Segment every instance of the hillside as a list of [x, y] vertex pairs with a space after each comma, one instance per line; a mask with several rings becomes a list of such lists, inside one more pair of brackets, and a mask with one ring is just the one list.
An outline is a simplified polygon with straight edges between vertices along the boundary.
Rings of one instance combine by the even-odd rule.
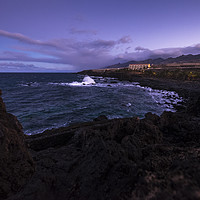
[[166, 59], [160, 58], [153, 59], [149, 59], [141, 61], [134, 61], [134, 60], [124, 63], [120, 63], [104, 67], [105, 68], [117, 68], [126, 67], [130, 64], [140, 64], [147, 63], [159, 65], [173, 63], [200, 63], [200, 54], [196, 55], [188, 54], [189, 55], [184, 55], [174, 58], [171, 57]]

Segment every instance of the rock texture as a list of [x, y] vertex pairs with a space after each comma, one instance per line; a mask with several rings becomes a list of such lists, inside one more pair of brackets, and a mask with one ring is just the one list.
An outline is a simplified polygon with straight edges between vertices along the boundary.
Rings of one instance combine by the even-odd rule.
[[[0, 199], [4, 199], [13, 194], [17, 192], [27, 181], [34, 172], [34, 166], [33, 161], [25, 145], [24, 140], [24, 135], [22, 130], [22, 126], [16, 118], [16, 117], [6, 112], [6, 108], [0, 96]], [[0, 93], [1, 96], [1, 90]]]
[[200, 199], [200, 119], [195, 115], [189, 115], [186, 113], [178, 113], [164, 112], [160, 117], [151, 113], [147, 113], [144, 119], [132, 118], [108, 120], [103, 116], [98, 119], [102, 119], [65, 128], [55, 129], [43, 133], [36, 136], [30, 136], [27, 140], [34, 159], [37, 164], [37, 169], [31, 180], [21, 192], [11, 198], [13, 200], [29, 200], [40, 199], [61, 200], [65, 199], [70, 200], [106, 200], [158, 199]]

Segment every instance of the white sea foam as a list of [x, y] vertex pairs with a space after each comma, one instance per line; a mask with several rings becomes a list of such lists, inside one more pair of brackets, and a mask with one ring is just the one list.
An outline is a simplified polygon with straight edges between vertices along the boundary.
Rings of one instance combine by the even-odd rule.
[[[86, 87], [84, 86], [91, 87], [106, 87], [110, 88], [115, 87], [135, 87], [133, 86], [140, 84], [137, 82], [128, 83], [126, 82], [117, 82], [119, 81], [115, 78], [103, 77], [101, 77], [85, 76], [82, 81], [82, 82], [75, 81], [70, 83], [64, 83], [66, 82], [61, 83], [49, 82], [48, 84], [52, 85], [67, 86]], [[113, 81], [114, 80], [116, 81]]]
[[183, 98], [178, 95], [179, 94], [173, 91], [161, 90], [153, 89], [149, 87], [145, 87], [138, 85], [135, 86], [143, 89], [147, 91], [152, 98], [157, 104], [161, 105], [166, 109], [164, 110], [171, 111], [175, 111], [175, 110], [173, 105], [175, 105], [181, 102], [183, 102]]
[[116, 119], [123, 118], [123, 116], [121, 115], [107, 115], [108, 119]]
[[47, 83], [50, 84], [54, 85], [67, 86], [91, 86], [96, 84], [96, 82], [91, 77], [87, 76], [84, 77], [82, 82], [79, 82], [75, 81], [71, 83]]
[[40, 84], [36, 82], [29, 82], [25, 83], [19, 84], [19, 86], [26, 87], [38, 87]]
[[127, 103], [126, 105], [127, 107], [131, 107], [132, 104], [131, 103]]
[[90, 78], [92, 77], [86, 76], [85, 76], [82, 83], [83, 85], [86, 84], [84, 85], [92, 84], [96, 84], [94, 80], [95, 79]]

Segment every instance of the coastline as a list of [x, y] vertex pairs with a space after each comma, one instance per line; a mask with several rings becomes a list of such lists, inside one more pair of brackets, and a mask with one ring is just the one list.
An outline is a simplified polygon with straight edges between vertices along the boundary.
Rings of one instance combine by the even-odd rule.
[[[200, 176], [200, 151], [199, 147], [200, 139], [199, 133], [200, 125], [200, 99], [199, 82], [182, 82], [178, 80], [170, 80], [150, 78], [138, 76], [131, 77], [126, 74], [109, 74], [110, 77], [115, 77], [121, 80], [126, 80], [138, 82], [143, 86], [147, 86], [156, 89], [172, 90], [187, 99], [186, 104], [175, 113], [169, 112], [164, 112], [160, 117], [154, 114], [147, 113], [144, 119], [132, 118], [116, 119], [108, 120], [105, 115], [97, 118], [92, 122], [88, 122], [46, 131], [40, 134], [31, 136], [25, 136], [26, 143], [36, 166], [36, 170], [32, 177], [22, 188], [18, 193], [9, 197], [10, 200], [54, 199], [127, 199], [198, 199], [200, 190], [199, 182]], [[86, 75], [95, 75], [91, 73]], [[96, 73], [97, 76], [102, 76]]]
[[138, 82], [139, 82], [141, 86], [146, 86], [150, 87], [154, 89], [159, 89], [164, 90], [175, 91], [181, 95], [186, 97], [193, 96], [195, 95], [193, 94], [200, 94], [200, 90], [199, 89], [200, 85], [200, 81], [184, 80], [177, 79], [164, 77], [154, 77], [146, 75], [143, 73], [137, 74], [139, 73], [131, 73], [128, 71], [124, 71], [122, 70], [118, 72], [119, 71], [110, 71], [90, 70], [85, 70], [78, 73], [79, 74], [93, 76], [111, 77], [116, 78], [123, 81]]
[[[183, 102], [183, 110], [184, 109], [189, 105], [191, 105], [197, 100], [200, 95], [200, 81], [198, 80], [182, 80], [173, 78], [163, 77], [152, 77], [140, 72], [138, 75], [137, 71], [135, 74], [134, 72], [130, 73], [129, 71], [123, 70], [110, 71], [109, 69], [108, 71], [102, 70], [85, 70], [78, 73], [79, 74], [93, 76], [97, 76], [108, 77], [117, 78], [122, 81], [138, 82], [141, 86], [145, 87], [149, 87], [153, 89], [172, 91], [176, 91], [179, 95], [185, 99], [185, 102]], [[178, 108], [177, 106], [177, 110], [182, 109], [182, 108]]]

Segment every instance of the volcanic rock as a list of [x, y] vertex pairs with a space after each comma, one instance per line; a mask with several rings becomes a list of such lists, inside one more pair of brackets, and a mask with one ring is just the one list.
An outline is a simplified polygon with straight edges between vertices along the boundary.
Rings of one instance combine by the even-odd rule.
[[[37, 135], [27, 136], [26, 140], [34, 160], [37, 165], [36, 170], [29, 182], [23, 187], [21, 191], [9, 198], [9, 200], [61, 200], [65, 199], [70, 200], [129, 200], [136, 199], [140, 200], [147, 199], [161, 199], [165, 200], [172, 199], [200, 199], [200, 136], [199, 132], [200, 128], [200, 121], [198, 117], [185, 112], [179, 113], [165, 112], [160, 116], [150, 113], [146, 114], [144, 119], [134, 118], [115, 119], [109, 120], [102, 116], [99, 120], [72, 125], [72, 126], [49, 130]], [[29, 169], [27, 173], [30, 177], [30, 168], [26, 167], [17, 176], [23, 176], [24, 170]], [[16, 125], [13, 129], [18, 127], [20, 135], [20, 127]], [[22, 141], [19, 145], [23, 147], [24, 143]], [[12, 165], [6, 167], [12, 170]], [[18, 155], [24, 155], [20, 151]], [[0, 133], [4, 137], [4, 132]], [[26, 156], [23, 160], [27, 160]]]
[[[24, 185], [34, 172], [34, 166], [32, 158], [28, 152], [24, 142], [24, 136], [21, 125], [16, 117], [6, 112], [6, 108], [4, 102], [0, 96], [0, 199], [4, 199], [12, 194], [17, 192]], [[1, 96], [1, 90], [0, 93]]]
[[92, 121], [101, 121], [109, 119], [104, 115], [101, 115], [99, 116]]
[[200, 95], [197, 99], [197, 101], [195, 103], [188, 106], [188, 112], [193, 115], [196, 116], [200, 116]]

